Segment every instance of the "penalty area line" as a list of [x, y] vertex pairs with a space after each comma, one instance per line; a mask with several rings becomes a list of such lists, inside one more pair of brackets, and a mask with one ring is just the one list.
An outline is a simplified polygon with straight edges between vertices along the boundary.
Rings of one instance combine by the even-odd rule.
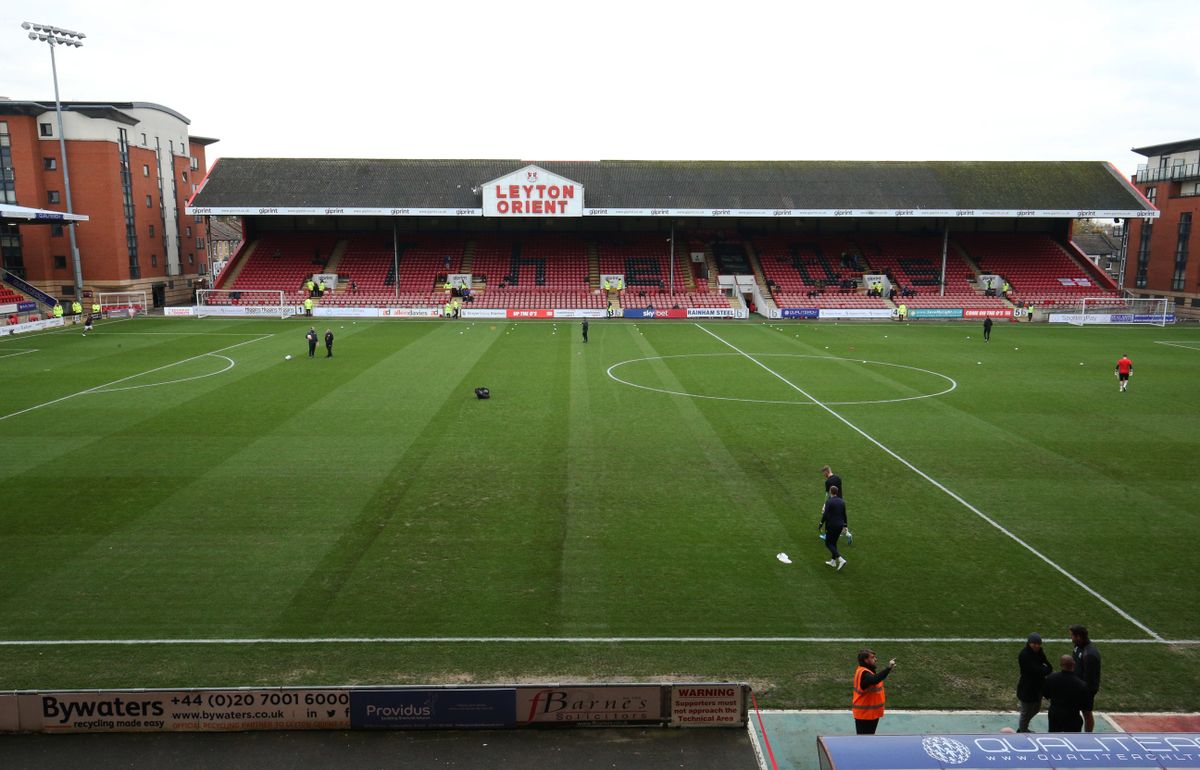
[[56, 399], [5, 415], [0, 415], [1, 421], [65, 401], [83, 395], [99, 392], [105, 392], [105, 389], [138, 377], [150, 374], [204, 357], [217, 354], [248, 344], [270, 338], [274, 334], [268, 334], [219, 349], [200, 354], [128, 376]]
[[1126, 620], [1158, 641], [1163, 641], [1161, 636], [1052, 560], [1018, 536], [946, 486], [933, 478], [830, 407], [757, 359], [703, 326], [696, 322], [697, 328], [721, 342], [798, 392], [865, 439], [946, 494], [983, 520], [1031, 553]]
[[[865, 643], [886, 644], [997, 644], [1012, 645], [1026, 643], [1025, 637], [877, 637], [756, 636], [748, 637], [719, 637], [697, 636], [663, 637], [519, 637], [515, 636], [463, 637], [446, 636], [442, 637], [349, 637], [271, 638], [120, 639], [0, 640], [0, 647], [88, 646], [213, 645], [308, 645], [331, 644], [355, 645], [390, 644], [605, 644], [660, 643], [774, 644], [783, 643], [857, 645]], [[1101, 640], [1105, 644], [1139, 645], [1198, 646], [1200, 640], [1134, 639], [1106, 639]], [[1051, 643], [1068, 643], [1069, 639], [1047, 639]]]

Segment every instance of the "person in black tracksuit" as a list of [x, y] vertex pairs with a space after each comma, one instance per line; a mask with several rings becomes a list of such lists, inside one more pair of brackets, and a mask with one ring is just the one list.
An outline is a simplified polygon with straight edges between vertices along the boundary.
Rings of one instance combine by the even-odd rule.
[[306, 340], [308, 344], [308, 357], [314, 357], [318, 340], [318, 336], [314, 327], [310, 327], [306, 335]]
[[845, 502], [840, 496], [840, 489], [834, 485], [830, 489], [830, 497], [826, 500], [818, 529], [825, 528], [825, 544], [831, 554], [831, 559], [826, 563], [840, 570], [847, 562], [841, 555], [837, 547], [837, 542], [843, 530], [847, 528], [847, 519]]
[[1036, 631], [1028, 636], [1027, 645], [1019, 652], [1018, 659], [1020, 674], [1016, 692], [1020, 707], [1018, 733], [1032, 732], [1029, 727], [1030, 720], [1040, 712], [1042, 703], [1042, 690], [1044, 681], [1053, 671], [1042, 646], [1042, 638]]
[[1065, 653], [1060, 660], [1060, 671], [1049, 675], [1045, 680], [1043, 686], [1043, 696], [1050, 701], [1048, 712], [1050, 732], [1081, 732], [1084, 725], [1082, 711], [1089, 701], [1088, 686], [1075, 674], [1075, 662], [1071, 655]]
[[589, 322], [586, 318], [582, 322], [582, 334], [583, 342], [588, 343]]
[[990, 336], [993, 323], [992, 319], [990, 317], [984, 319], [983, 326], [983, 334], [985, 343], [990, 341]]
[[324, 336], [324, 340], [327, 351], [327, 357], [332, 357], [333, 355], [332, 351], [333, 349], [334, 336], [331, 329], [327, 329]]

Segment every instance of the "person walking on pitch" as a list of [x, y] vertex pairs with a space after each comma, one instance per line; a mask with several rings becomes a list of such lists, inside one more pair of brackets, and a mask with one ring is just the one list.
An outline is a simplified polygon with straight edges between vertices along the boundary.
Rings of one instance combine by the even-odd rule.
[[[844, 500], [844, 486], [839, 475], [834, 473], [829, 465], [824, 465], [821, 470], [825, 479], [824, 483], [827, 496], [827, 500], [831, 495], [830, 490], [835, 487], [841, 491], [841, 496]], [[846, 545], [852, 545], [853, 541], [853, 535], [846, 527], [842, 533], [846, 536]], [[823, 532], [820, 536], [824, 539], [825, 535]]]

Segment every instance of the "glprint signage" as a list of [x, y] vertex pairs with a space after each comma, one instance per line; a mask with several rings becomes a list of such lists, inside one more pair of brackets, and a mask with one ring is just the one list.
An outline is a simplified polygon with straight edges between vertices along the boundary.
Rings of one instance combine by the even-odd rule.
[[489, 217], [581, 217], [583, 213], [584, 189], [579, 183], [551, 173], [535, 165], [529, 165], [522, 169], [482, 185], [483, 215]]

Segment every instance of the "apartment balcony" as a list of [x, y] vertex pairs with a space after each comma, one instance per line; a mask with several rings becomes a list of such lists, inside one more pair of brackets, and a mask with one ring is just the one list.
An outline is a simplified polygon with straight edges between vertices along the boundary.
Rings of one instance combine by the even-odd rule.
[[1135, 182], [1139, 184], [1163, 181], [1180, 181], [1200, 178], [1200, 163], [1191, 163], [1162, 168], [1158, 167], [1153, 168], [1144, 165], [1138, 167], [1135, 177]]

